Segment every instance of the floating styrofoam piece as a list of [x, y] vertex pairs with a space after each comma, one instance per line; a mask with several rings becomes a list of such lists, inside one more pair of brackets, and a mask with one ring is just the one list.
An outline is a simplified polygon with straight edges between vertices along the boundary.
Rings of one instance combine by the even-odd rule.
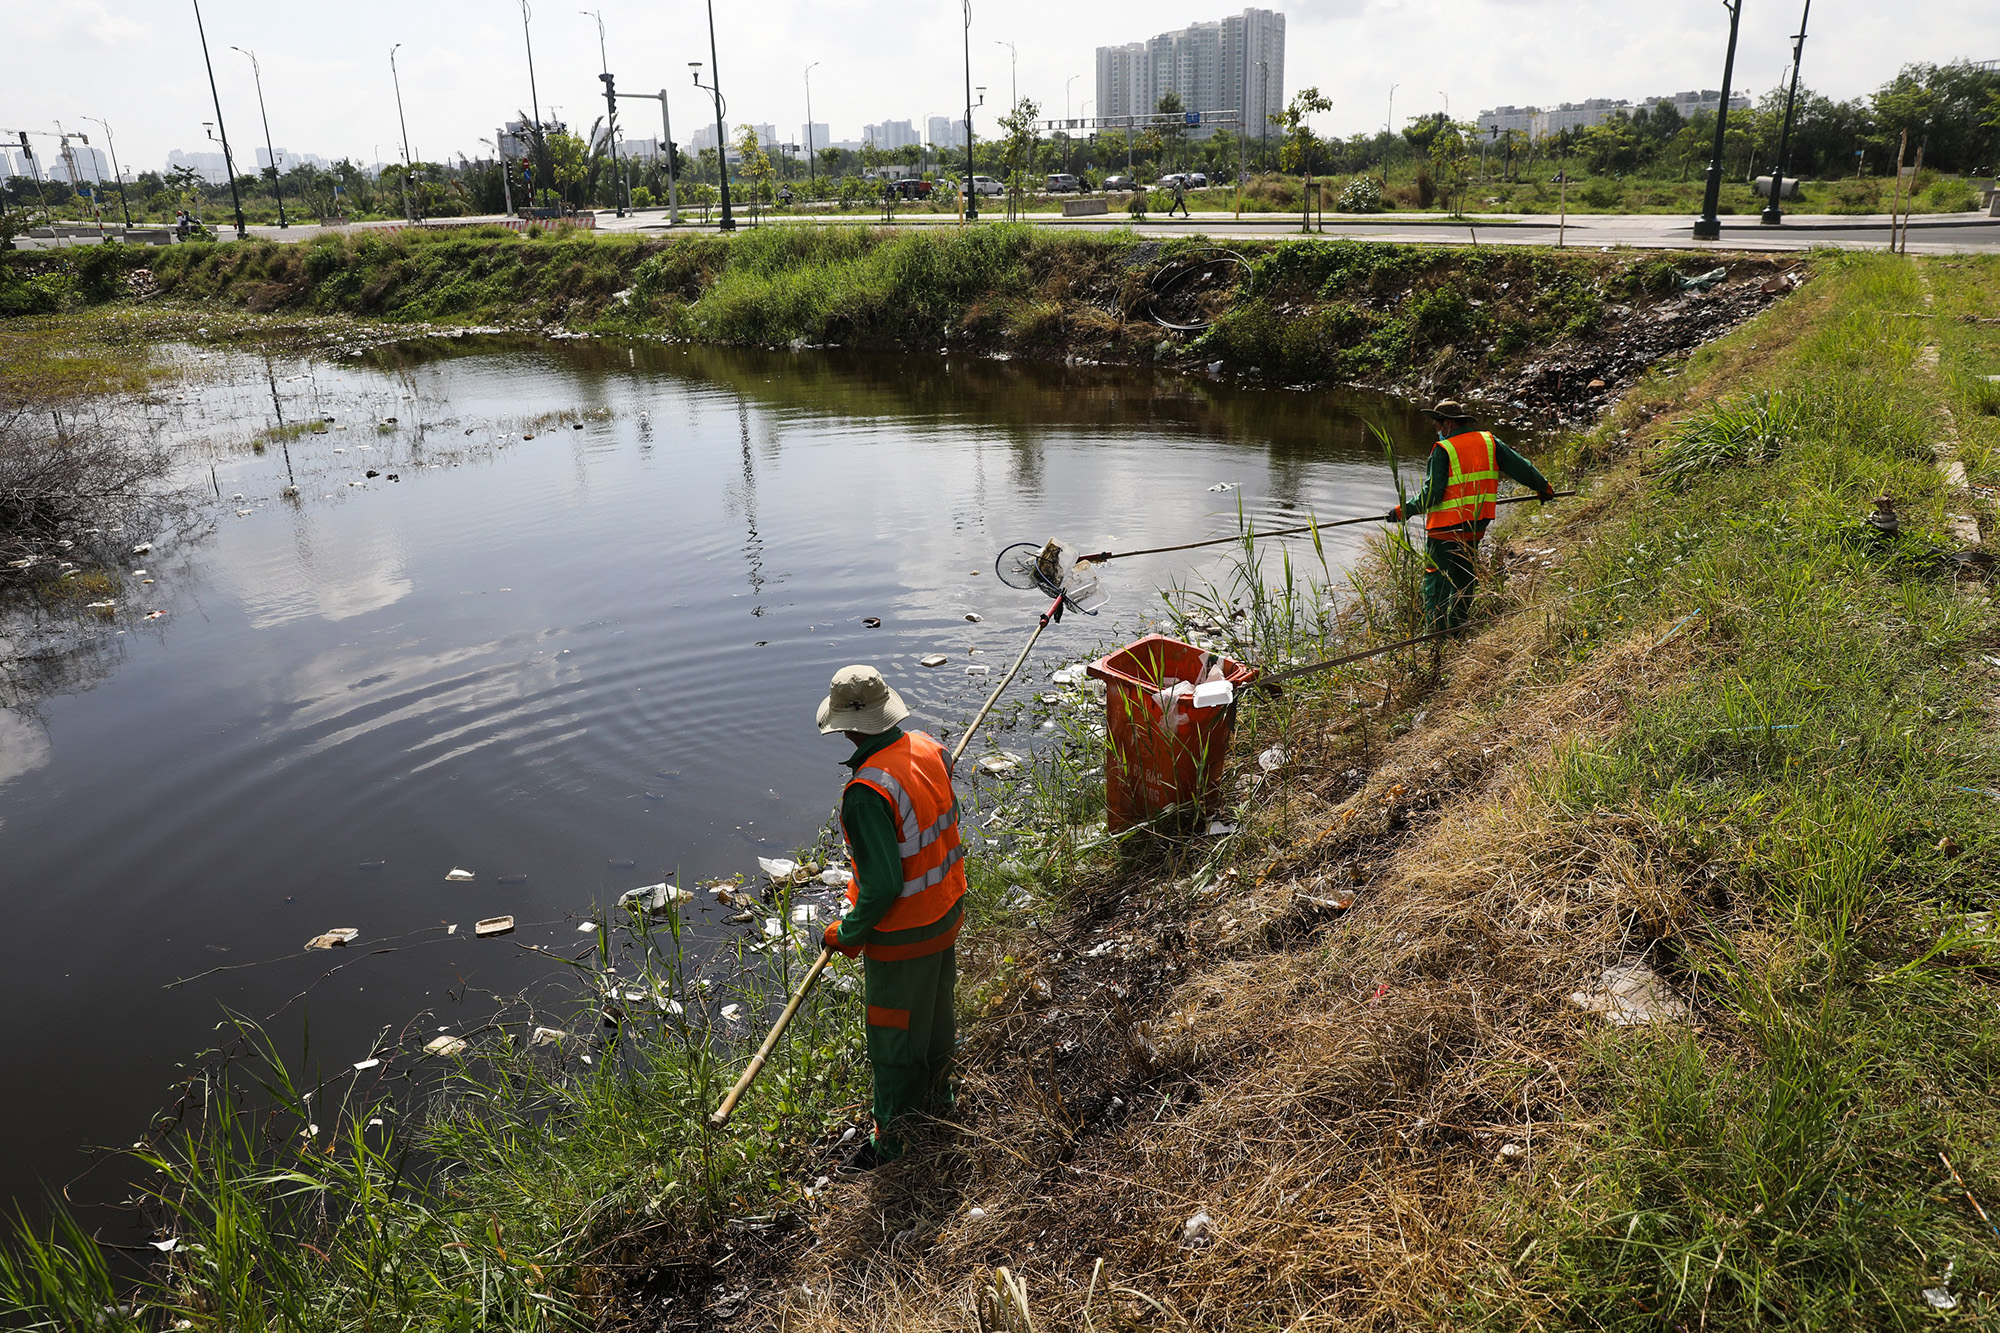
[[784, 933], [783, 923], [777, 918], [773, 917], [763, 920], [763, 933], [766, 938], [777, 938]]
[[992, 774], [1003, 774], [1012, 771], [1018, 767], [1019, 761], [1017, 757], [1004, 753], [984, 756], [978, 762], [981, 769]]
[[984, 618], [978, 613], [969, 612], [964, 615], [964, 620], [970, 623], [980, 623]]
[[152, 544], [148, 543], [141, 543], [132, 547], [131, 554], [136, 555], [140, 555], [149, 554], [153, 549]]
[[446, 877], [448, 881], [459, 882], [467, 882], [475, 879], [475, 872], [455, 867], [448, 872]]
[[758, 857], [758, 864], [767, 876], [774, 881], [787, 880], [799, 870], [798, 862], [785, 858], [768, 858]]
[[806, 924], [816, 920], [818, 913], [818, 907], [808, 904], [793, 907], [791, 911], [791, 920], [797, 924]]
[[99, 601], [86, 604], [85, 609], [90, 611], [111, 612], [116, 610], [115, 602], [109, 601]]
[[426, 1054], [436, 1056], [452, 1056], [462, 1053], [467, 1046], [463, 1039], [449, 1035], [441, 1035], [428, 1042], [423, 1049]]
[[329, 949], [343, 946], [357, 938], [360, 932], [357, 928], [335, 928], [310, 939], [304, 946], [308, 949]]
[[535, 1047], [558, 1043], [568, 1038], [570, 1034], [563, 1030], [541, 1026], [537, 1026], [533, 1029], [530, 1039], [530, 1045]]
[[1236, 489], [1240, 483], [1228, 483], [1218, 483], [1208, 488], [1210, 492], [1227, 492]]
[[969, 677], [984, 677], [990, 673], [990, 667], [983, 664], [974, 664], [965, 667], [965, 674]]
[[655, 913], [662, 912], [674, 903], [692, 897], [691, 893], [667, 882], [641, 887], [622, 893], [618, 901], [618, 905]]
[[353, 1069], [358, 1072], [377, 1067], [383, 1062], [378, 1058], [369, 1058], [353, 1063]]
[[946, 654], [933, 653], [926, 655], [919, 659], [919, 665], [926, 668], [936, 668], [946, 664], [950, 659]]
[[515, 918], [509, 914], [480, 920], [475, 925], [475, 936], [482, 938], [503, 935], [512, 932], [515, 928]]
[[830, 867], [822, 872], [818, 878], [821, 883], [830, 887], [844, 887], [854, 879], [852, 872], [839, 867]]
[[587, 933], [594, 932], [599, 929], [598, 923], [594, 921], [587, 921], [580, 922], [577, 928], [577, 933]]
[[1570, 999], [1584, 1009], [1602, 1015], [1616, 1026], [1636, 1026], [1668, 1021], [1687, 1021], [1691, 1011], [1659, 975], [1642, 962], [1615, 964], [1602, 970], [1599, 991], [1573, 993]]
[[742, 1005], [733, 1003], [723, 1007], [720, 1012], [720, 1016], [727, 1022], [736, 1022], [742, 1015]]

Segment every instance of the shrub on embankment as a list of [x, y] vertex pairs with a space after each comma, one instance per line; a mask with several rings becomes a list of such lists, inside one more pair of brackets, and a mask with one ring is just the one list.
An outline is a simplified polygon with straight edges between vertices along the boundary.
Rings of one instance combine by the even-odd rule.
[[1167, 331], [1150, 317], [1154, 281], [1177, 265], [1220, 253], [1200, 237], [1161, 243], [1122, 231], [1092, 234], [999, 225], [891, 230], [847, 225], [764, 226], [731, 236], [603, 237], [571, 232], [529, 237], [496, 229], [329, 234], [295, 246], [260, 241], [148, 251], [112, 246], [0, 256], [0, 310], [44, 312], [120, 299], [130, 287], [183, 303], [274, 313], [541, 327], [741, 345], [823, 345], [932, 352], [942, 347], [1026, 355], [1209, 364], [1292, 383], [1351, 382], [1421, 391], [1495, 388], [1526, 367], [1560, 353], [1563, 385], [1493, 393], [1571, 414], [1599, 408], [1609, 395], [1583, 393], [1594, 379], [1612, 391], [1659, 355], [1691, 349], [1772, 298], [1760, 284], [1785, 259], [1727, 260], [1728, 281], [1689, 292], [1676, 278], [1715, 261], [1677, 256], [1559, 252], [1521, 247], [1454, 248], [1314, 240], [1239, 243], [1232, 252], [1246, 263], [1215, 270], [1183, 288], [1215, 323], [1205, 332]]

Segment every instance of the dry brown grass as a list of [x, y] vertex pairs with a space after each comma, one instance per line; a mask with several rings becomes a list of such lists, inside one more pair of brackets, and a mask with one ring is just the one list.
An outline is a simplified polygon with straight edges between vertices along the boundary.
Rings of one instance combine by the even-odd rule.
[[[1141, 868], [1094, 886], [1053, 936], [1009, 941], [1013, 956], [1036, 960], [972, 1037], [958, 1109], [902, 1167], [834, 1188], [786, 1282], [757, 1305], [755, 1321], [782, 1328], [931, 1330], [1024, 1327], [992, 1294], [998, 1265], [1024, 1281], [1037, 1328], [1142, 1327], [1337, 1329], [1448, 1324], [1470, 1273], [1506, 1272], [1508, 1241], [1494, 1201], [1519, 1172], [1499, 1149], [1519, 1143], [1535, 1171], [1555, 1139], [1577, 1134], [1567, 1080], [1583, 1049], [1586, 1018], [1567, 998], [1605, 964], [1674, 934], [1691, 910], [1686, 876], [1641, 850], [1654, 840], [1628, 819], [1577, 832], [1534, 795], [1534, 776], [1560, 745], [1590, 742], [1702, 650], [1689, 635], [1635, 634], [1568, 675], [1547, 664], [1565, 656], [1540, 618], [1522, 615], [1448, 653], [1423, 726], [1386, 746], [1332, 689], [1318, 701], [1316, 737], [1293, 749], [1314, 779], [1265, 805], [1262, 851], [1214, 897], [1195, 896]], [[1340, 780], [1361, 750], [1382, 754], [1357, 790]], [[1206, 1244], [1183, 1245], [1185, 1221], [1204, 1210], [1214, 1223]], [[1564, 543], [1580, 540], [1593, 522], [1589, 506], [1570, 518]], [[1532, 1296], [1506, 1293], [1532, 1319]]]

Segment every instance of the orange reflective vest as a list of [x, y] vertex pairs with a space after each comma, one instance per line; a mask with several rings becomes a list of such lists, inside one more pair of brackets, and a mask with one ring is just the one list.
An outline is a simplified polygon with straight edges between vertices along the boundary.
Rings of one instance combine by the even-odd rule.
[[1489, 432], [1467, 432], [1439, 442], [1438, 447], [1446, 451], [1450, 465], [1448, 481], [1444, 494], [1426, 510], [1426, 534], [1433, 540], [1477, 541], [1496, 512], [1499, 483], [1496, 441]]
[[[877, 932], [892, 932], [930, 925], [942, 919], [967, 891], [958, 826], [958, 809], [945, 748], [928, 734], [912, 731], [869, 757], [850, 780], [882, 795], [896, 812], [903, 884], [899, 900], [873, 928]], [[846, 887], [849, 906], [858, 902], [859, 878]]]

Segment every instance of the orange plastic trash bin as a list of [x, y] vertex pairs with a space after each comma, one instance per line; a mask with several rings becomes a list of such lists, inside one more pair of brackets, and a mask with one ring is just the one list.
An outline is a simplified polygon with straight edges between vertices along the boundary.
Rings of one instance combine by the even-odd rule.
[[[1207, 653], [1195, 646], [1162, 635], [1151, 635], [1089, 665], [1088, 674], [1107, 684], [1107, 827], [1112, 833], [1151, 820], [1172, 807], [1205, 808], [1214, 804], [1233, 733], [1236, 702], [1196, 708], [1189, 692], [1176, 690], [1180, 683], [1197, 684]], [[1237, 692], [1257, 679], [1258, 669], [1224, 657], [1217, 661], [1225, 678]]]

